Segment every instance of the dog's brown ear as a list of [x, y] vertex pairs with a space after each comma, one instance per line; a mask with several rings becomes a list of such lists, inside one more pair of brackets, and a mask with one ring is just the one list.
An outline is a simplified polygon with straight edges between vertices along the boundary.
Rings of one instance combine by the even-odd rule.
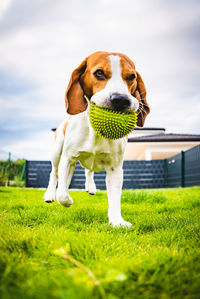
[[84, 98], [84, 92], [82, 88], [80, 83], [80, 79], [83, 73], [85, 72], [87, 64], [87, 59], [85, 59], [79, 66], [79, 67], [74, 70], [71, 76], [67, 89], [65, 93], [65, 104], [66, 110], [69, 114], [74, 115], [83, 112], [87, 109], [87, 102]]
[[142, 127], [144, 126], [144, 124], [146, 117], [149, 113], [150, 112], [150, 108], [148, 103], [146, 99], [146, 89], [143, 81], [139, 73], [137, 71], [137, 87], [135, 93], [134, 91], [134, 96], [139, 100], [140, 106], [138, 111], [138, 115], [137, 126]]

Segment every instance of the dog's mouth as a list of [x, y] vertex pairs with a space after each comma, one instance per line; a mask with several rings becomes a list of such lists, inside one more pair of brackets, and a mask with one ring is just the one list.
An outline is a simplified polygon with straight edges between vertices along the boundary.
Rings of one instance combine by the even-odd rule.
[[112, 93], [110, 96], [106, 97], [101, 97], [100, 99], [95, 95], [97, 94], [93, 95], [89, 100], [85, 95], [85, 99], [86, 99], [88, 103], [91, 102], [95, 103], [97, 106], [102, 107], [118, 112], [135, 112], [139, 109], [139, 105], [138, 100], [135, 101], [125, 94], [116, 93]]

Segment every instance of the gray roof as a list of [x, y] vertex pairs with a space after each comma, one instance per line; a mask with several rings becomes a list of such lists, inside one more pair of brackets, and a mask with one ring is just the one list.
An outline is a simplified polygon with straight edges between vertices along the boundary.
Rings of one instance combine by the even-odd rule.
[[146, 131], [150, 130], [150, 131], [152, 130], [155, 131], [153, 130], [158, 131], [165, 131], [165, 128], [155, 127], [145, 127], [139, 128], [141, 127], [136, 127], [135, 126], [134, 131]]
[[[170, 134], [160, 133], [162, 134], [157, 134], [141, 136], [140, 137], [136, 135], [138, 137], [132, 137], [128, 139], [128, 142], [185, 142], [200, 141], [200, 135], [198, 134], [178, 134], [168, 133]], [[134, 130], [140, 131], [144, 131], [149, 130], [149, 131], [154, 130], [161, 130], [165, 131], [165, 128], [146, 127], [140, 128], [136, 127]], [[50, 129], [55, 132], [56, 128], [55, 128]]]
[[175, 134], [169, 133], [171, 134], [159, 134], [151, 135], [136, 137], [132, 137], [127, 140], [130, 142], [182, 142], [200, 141], [200, 135], [186, 134]]
[[[158, 131], [165, 131], [165, 128], [151, 127], [143, 127], [141, 128], [137, 127], [133, 130], [138, 131], [153, 131], [151, 130], [155, 131], [153, 130]], [[51, 131], [56, 131], [56, 128], [52, 128]]]

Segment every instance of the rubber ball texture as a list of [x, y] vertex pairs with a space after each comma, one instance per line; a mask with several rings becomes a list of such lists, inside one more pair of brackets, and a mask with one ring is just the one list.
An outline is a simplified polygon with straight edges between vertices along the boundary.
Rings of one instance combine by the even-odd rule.
[[90, 106], [89, 116], [91, 125], [98, 135], [107, 139], [119, 139], [124, 137], [130, 133], [134, 128], [136, 126], [137, 120], [137, 113], [135, 112], [120, 112], [96, 105], [95, 103], [91, 103]]

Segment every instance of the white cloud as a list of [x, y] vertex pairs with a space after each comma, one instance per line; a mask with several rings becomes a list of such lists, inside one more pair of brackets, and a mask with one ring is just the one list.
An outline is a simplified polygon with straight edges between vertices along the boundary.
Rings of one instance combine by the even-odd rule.
[[8, 9], [11, 3], [11, 0], [1, 0], [0, 5], [0, 21], [1, 19], [4, 15], [5, 13]]
[[50, 160], [51, 154], [52, 144], [53, 146], [54, 133], [49, 130], [49, 131], [45, 130], [44, 132], [41, 128], [41, 132], [34, 133], [34, 135], [31, 131], [31, 134], [27, 137], [26, 135], [26, 139], [19, 140], [15, 140], [15, 144], [11, 142], [6, 145], [3, 146], [3, 151], [7, 152], [11, 152], [15, 157], [27, 159], [31, 160]]

